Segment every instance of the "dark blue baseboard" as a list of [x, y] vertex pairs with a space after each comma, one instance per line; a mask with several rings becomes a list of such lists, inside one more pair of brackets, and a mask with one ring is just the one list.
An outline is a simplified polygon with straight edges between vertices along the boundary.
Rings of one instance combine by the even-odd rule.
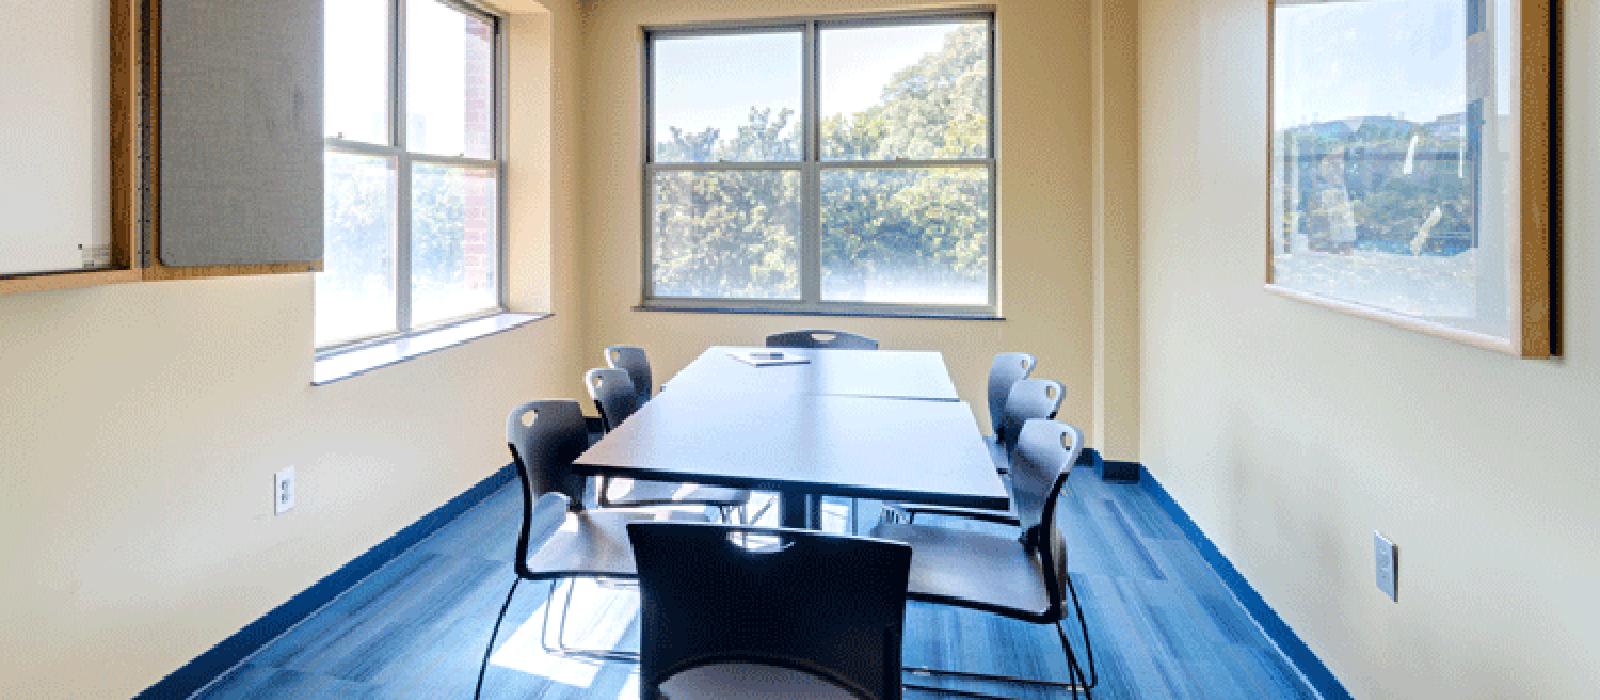
[[1180, 528], [1264, 632], [1302, 673], [1321, 696], [1329, 700], [1348, 700], [1351, 696], [1345, 687], [1308, 646], [1262, 597], [1154, 477], [1142, 463], [1138, 468], [1141, 483]]
[[379, 568], [515, 478], [514, 467], [508, 464], [467, 490], [365, 552], [184, 665], [136, 696], [141, 699], [161, 699], [186, 698]]

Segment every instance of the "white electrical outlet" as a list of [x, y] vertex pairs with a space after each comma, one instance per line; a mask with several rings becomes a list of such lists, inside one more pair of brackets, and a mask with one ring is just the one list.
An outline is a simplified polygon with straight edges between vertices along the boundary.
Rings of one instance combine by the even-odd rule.
[[1374, 537], [1377, 587], [1393, 601], [1397, 602], [1397, 549], [1393, 542], [1386, 538], [1378, 532], [1374, 531]]
[[274, 491], [274, 514], [283, 514], [294, 508], [295, 502], [295, 468], [291, 466], [275, 474]]

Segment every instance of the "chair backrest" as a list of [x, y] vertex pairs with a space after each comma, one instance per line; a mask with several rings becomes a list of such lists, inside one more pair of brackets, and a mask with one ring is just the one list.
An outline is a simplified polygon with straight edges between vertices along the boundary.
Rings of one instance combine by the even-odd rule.
[[997, 436], [1008, 452], [1015, 447], [1021, 429], [1027, 421], [1035, 419], [1055, 419], [1067, 392], [1063, 385], [1053, 380], [1029, 378], [1017, 381], [1012, 386], [1004, 403], [1000, 428], [995, 431]]
[[636, 346], [614, 345], [605, 348], [605, 357], [609, 367], [625, 370], [629, 376], [641, 405], [653, 396], [653, 376], [650, 363], [644, 349]]
[[601, 418], [605, 431], [609, 432], [619, 426], [641, 406], [638, 395], [626, 370], [614, 368], [596, 368], [588, 371], [585, 376], [585, 384]]
[[1053, 614], [1064, 615], [1063, 587], [1066, 579], [1066, 559], [1065, 542], [1056, 520], [1057, 505], [1066, 481], [1083, 448], [1083, 434], [1078, 428], [1051, 420], [1035, 419], [1026, 422], [1021, 430], [1010, 466], [1012, 505], [1022, 528], [1022, 542], [1042, 558], [1044, 585], [1049, 593]]
[[1037, 358], [1033, 354], [1018, 352], [996, 353], [988, 377], [988, 404], [991, 417], [991, 427], [998, 439], [1001, 435], [1005, 404], [1013, 385], [1017, 382], [1028, 378], [1037, 364]]
[[587, 430], [579, 404], [572, 400], [545, 400], [524, 403], [512, 410], [508, 419], [508, 443], [523, 490], [523, 517], [518, 539], [516, 564], [519, 576], [526, 574], [525, 566], [530, 550], [538, 547], [548, 535], [552, 516], [557, 527], [567, 509], [583, 504], [585, 479], [572, 473], [571, 464], [588, 447]]
[[877, 350], [879, 346], [878, 340], [869, 337], [844, 331], [830, 330], [811, 330], [807, 329], [775, 333], [766, 336], [766, 346], [776, 348], [841, 349]]
[[822, 678], [862, 699], [899, 699], [901, 688], [901, 644], [911, 548], [903, 543], [809, 531], [691, 523], [641, 522], [628, 525], [640, 579], [641, 611], [641, 697], [658, 698], [660, 686], [678, 673], [705, 666], [746, 663], [787, 668]]

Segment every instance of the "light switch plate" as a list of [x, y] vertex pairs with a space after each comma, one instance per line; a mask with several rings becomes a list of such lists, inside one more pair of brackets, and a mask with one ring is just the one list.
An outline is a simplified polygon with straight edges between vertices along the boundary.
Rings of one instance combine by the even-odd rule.
[[287, 512], [295, 506], [295, 468], [291, 466], [275, 474], [274, 491], [274, 513], [280, 515]]
[[1397, 603], [1397, 548], [1394, 543], [1376, 531], [1374, 531], [1376, 574], [1377, 587], [1393, 601]]

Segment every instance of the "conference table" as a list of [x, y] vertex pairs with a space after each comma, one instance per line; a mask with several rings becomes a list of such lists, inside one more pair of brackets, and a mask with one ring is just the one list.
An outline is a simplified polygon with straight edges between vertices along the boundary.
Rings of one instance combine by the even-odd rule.
[[960, 400], [939, 352], [808, 349], [784, 349], [809, 359], [809, 363], [755, 367], [728, 354], [757, 348], [711, 347], [669, 381], [666, 388], [584, 453], [573, 465], [579, 475], [704, 484], [780, 493], [780, 522], [786, 527], [819, 529], [821, 496], [894, 500], [963, 507], [1005, 509], [1010, 501], [981, 437], [970, 404]]

